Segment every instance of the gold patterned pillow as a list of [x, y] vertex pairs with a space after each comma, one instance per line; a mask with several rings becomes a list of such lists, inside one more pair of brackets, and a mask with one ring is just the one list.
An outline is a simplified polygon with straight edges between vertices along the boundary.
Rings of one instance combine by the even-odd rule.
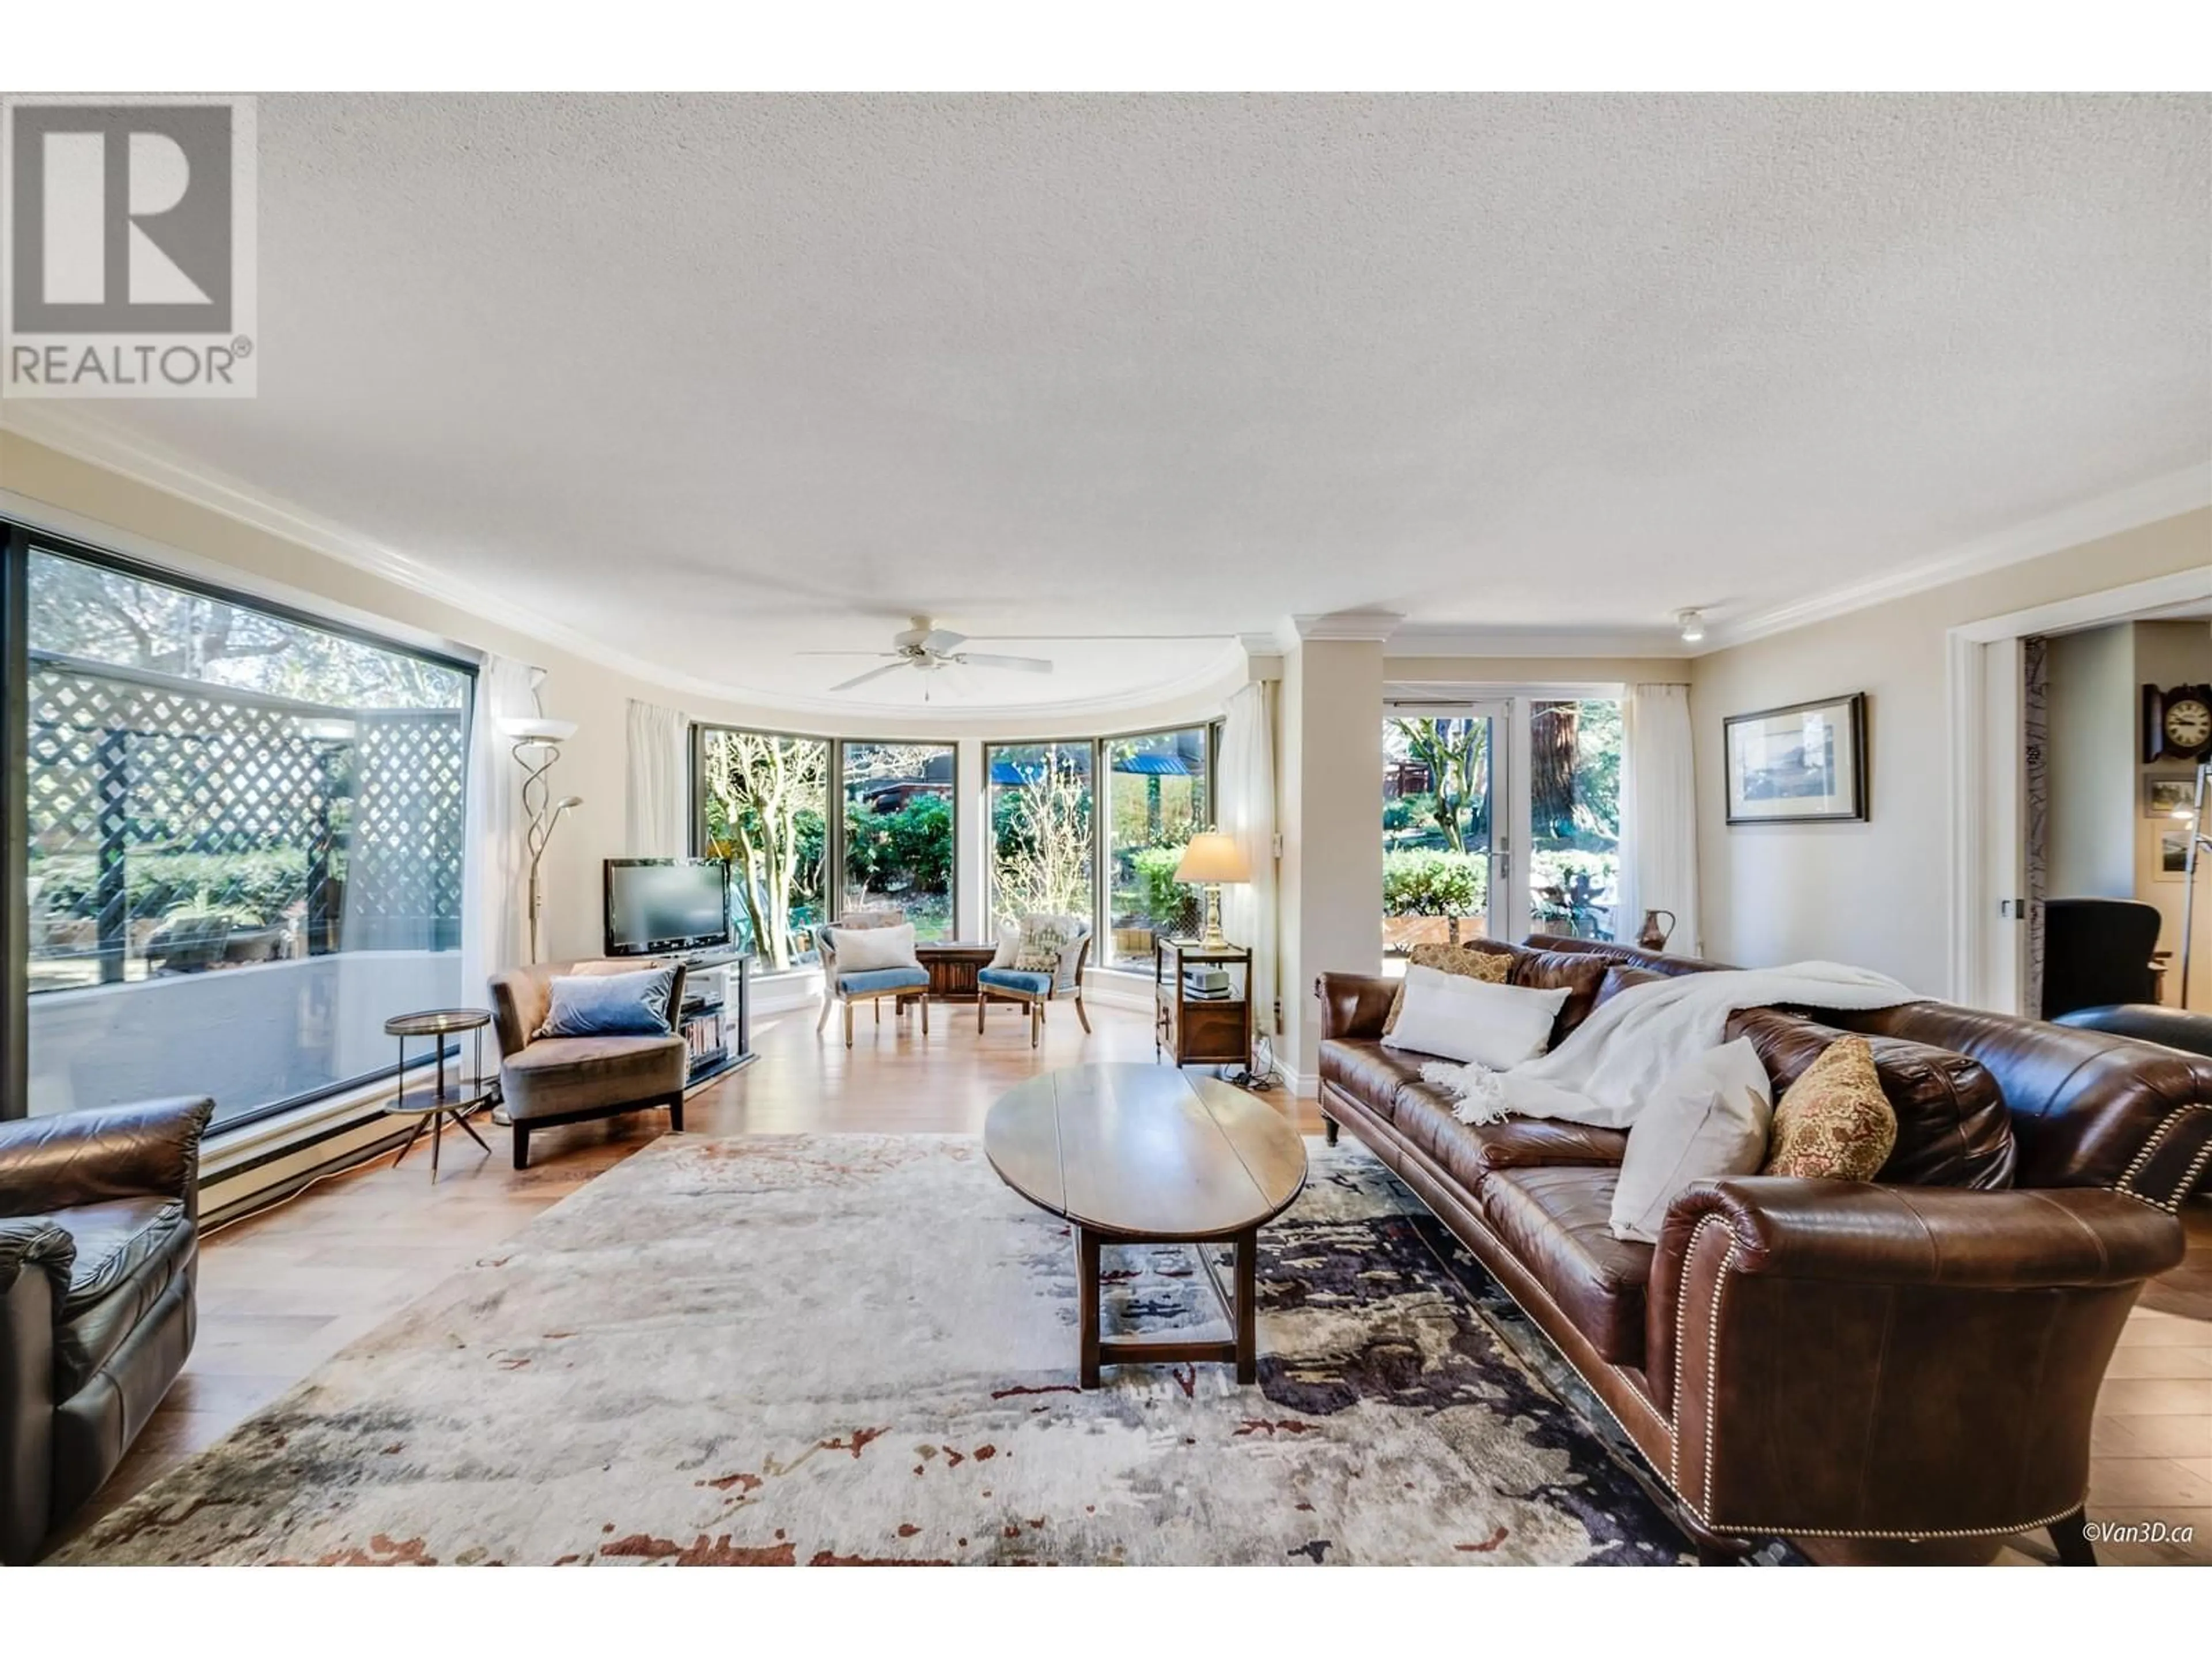
[[[1508, 952], [1444, 944], [1425, 944], [1414, 946], [1410, 953], [1409, 964], [1425, 967], [1492, 984], [1506, 984], [1512, 958]], [[1404, 985], [1401, 980], [1395, 993], [1382, 1030], [1385, 1036], [1395, 1031], [1404, 1002]]]
[[1759, 1172], [1762, 1175], [1870, 1182], [1888, 1159], [1897, 1138], [1897, 1116], [1883, 1092], [1869, 1042], [1854, 1035], [1833, 1042], [1787, 1090], [1774, 1110], [1766, 1161]]

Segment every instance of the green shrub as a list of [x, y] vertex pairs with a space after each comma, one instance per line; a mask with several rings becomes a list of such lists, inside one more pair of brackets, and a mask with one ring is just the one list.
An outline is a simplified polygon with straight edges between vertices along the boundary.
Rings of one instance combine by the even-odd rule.
[[1386, 915], [1464, 916], [1480, 913], [1486, 906], [1488, 872], [1487, 860], [1469, 854], [1425, 849], [1391, 851], [1384, 854], [1383, 908]]
[[1151, 921], [1160, 925], [1172, 925], [1182, 916], [1190, 905], [1186, 886], [1175, 878], [1185, 849], [1181, 847], [1156, 847], [1139, 849], [1128, 856], [1133, 872], [1139, 887], [1143, 914]]
[[848, 804], [845, 822], [848, 881], [890, 891], [898, 880], [921, 892], [945, 890], [951, 885], [953, 850], [951, 807], [944, 797], [919, 793], [894, 812], [878, 813], [856, 800]]
[[[236, 854], [131, 854], [125, 863], [125, 896], [130, 915], [142, 918], [161, 917], [187, 909], [200, 914], [224, 913], [245, 925], [270, 925], [281, 919], [287, 908], [306, 898], [307, 860], [304, 848]], [[98, 872], [95, 860], [82, 856], [49, 859], [41, 864], [40, 904], [49, 916], [94, 917], [98, 912]]]

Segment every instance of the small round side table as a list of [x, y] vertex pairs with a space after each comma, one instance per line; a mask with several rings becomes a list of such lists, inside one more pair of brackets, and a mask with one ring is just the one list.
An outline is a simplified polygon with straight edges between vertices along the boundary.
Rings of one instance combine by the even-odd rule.
[[[482, 1063], [482, 1033], [492, 1018], [488, 1011], [462, 1008], [424, 1011], [397, 1016], [385, 1021], [385, 1033], [398, 1039], [401, 1091], [382, 1109], [388, 1115], [414, 1116], [417, 1122], [392, 1165], [396, 1169], [428, 1126], [432, 1134], [432, 1178], [434, 1184], [438, 1174], [443, 1122], [450, 1119], [489, 1155], [489, 1148], [467, 1121], [468, 1115], [496, 1097], [496, 1080], [484, 1078]], [[407, 1046], [410, 1038], [430, 1038], [436, 1047], [435, 1080], [428, 1086], [406, 1087]], [[464, 1031], [473, 1033], [473, 1057], [467, 1076], [462, 1076], [456, 1064], [449, 1088], [446, 1038]]]

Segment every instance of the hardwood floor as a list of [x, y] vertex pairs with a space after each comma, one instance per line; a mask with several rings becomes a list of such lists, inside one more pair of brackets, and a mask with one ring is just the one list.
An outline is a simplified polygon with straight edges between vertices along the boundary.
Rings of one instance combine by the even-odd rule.
[[[513, 1171], [502, 1135], [488, 1159], [464, 1139], [451, 1145], [434, 1188], [420, 1149], [396, 1170], [387, 1158], [328, 1181], [270, 1212], [218, 1231], [203, 1247], [198, 1343], [182, 1377], [80, 1524], [125, 1500], [180, 1458], [212, 1442], [438, 1280], [493, 1251], [536, 1215], [665, 1132], [665, 1114], [647, 1114], [546, 1131], [532, 1139], [532, 1169]], [[1085, 1060], [1152, 1060], [1151, 1024], [1141, 1013], [1091, 1006], [1095, 1035], [1085, 1036], [1067, 1005], [1053, 1006], [1040, 1048], [1029, 1048], [1025, 1019], [1001, 1009], [980, 1040], [964, 1005], [939, 1005], [925, 1040], [916, 1022], [860, 1018], [849, 1053], [833, 1028], [817, 1037], [811, 1007], [763, 1017], [756, 1031], [759, 1063], [705, 1086], [686, 1103], [687, 1128], [701, 1135], [791, 1132], [977, 1133], [999, 1093], [1023, 1079]], [[2212, 1562], [2212, 1210], [2199, 1203], [2190, 1216], [2191, 1252], [2183, 1266], [2153, 1285], [2130, 1322], [2100, 1398], [2094, 1447], [2090, 1514], [2097, 1520], [2165, 1524], [2168, 1541], [2100, 1544], [2102, 1560]], [[1316, 1108], [1279, 1092], [1267, 1097], [1310, 1133], [1322, 1127]], [[1999, 1558], [2017, 1564], [2049, 1557], [2048, 1540], [2031, 1537]], [[2180, 1528], [2194, 1528], [2193, 1542], [2172, 1540]]]

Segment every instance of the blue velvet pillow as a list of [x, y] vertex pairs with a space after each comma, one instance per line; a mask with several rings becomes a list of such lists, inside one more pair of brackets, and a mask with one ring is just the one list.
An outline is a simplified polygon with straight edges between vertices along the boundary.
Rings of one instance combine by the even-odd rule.
[[557, 976], [550, 981], [550, 1008], [535, 1037], [624, 1036], [665, 1036], [672, 1030], [666, 1013], [677, 969], [671, 967], [610, 975]]

